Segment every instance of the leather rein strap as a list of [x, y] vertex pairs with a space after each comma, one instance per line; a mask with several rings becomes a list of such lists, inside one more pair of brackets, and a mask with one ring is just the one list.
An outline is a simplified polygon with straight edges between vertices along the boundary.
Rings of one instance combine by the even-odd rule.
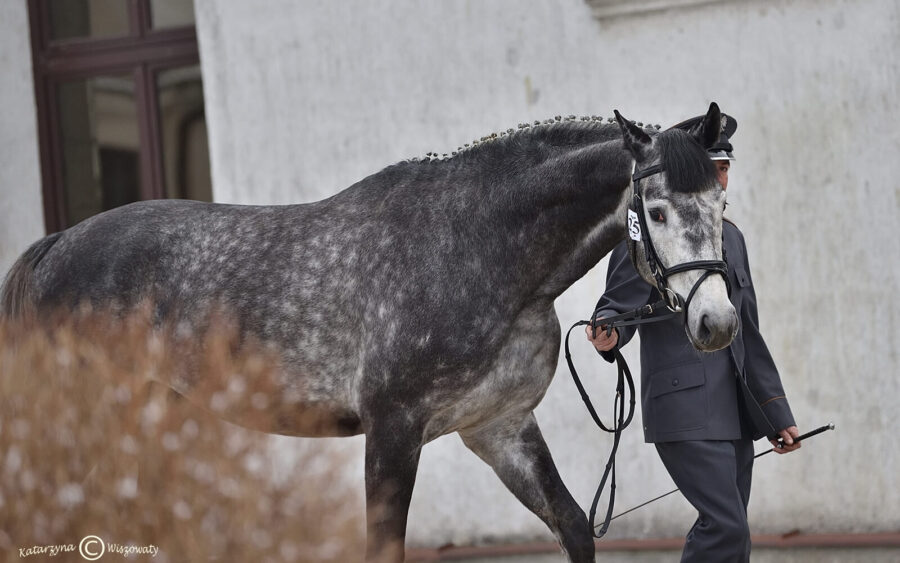
[[[598, 320], [599, 309], [594, 312], [590, 321], [579, 321], [572, 325], [566, 334], [564, 347], [566, 360], [574, 382], [589, 413], [600, 429], [614, 435], [614, 441], [601, 479], [591, 505], [589, 518], [595, 538], [602, 538], [608, 530], [614, 509], [616, 484], [615, 473], [615, 459], [622, 432], [632, 421], [635, 408], [635, 384], [629, 367], [618, 349], [613, 351], [618, 374], [613, 408], [615, 419], [610, 429], [604, 424], [597, 413], [578, 375], [571, 356], [569, 341], [572, 330], [579, 326], [590, 325], [595, 337], [599, 321], [608, 334], [615, 328], [625, 326], [663, 321], [677, 315], [680, 311], [671, 312], [667, 307], [666, 301], [662, 299], [653, 304], [649, 304], [630, 312]], [[603, 523], [598, 526], [594, 525], [598, 503], [608, 479], [610, 483], [610, 496]], [[628, 388], [628, 413], [625, 415], [625, 389], [626, 383]], [[666, 313], [653, 315], [658, 311]]]

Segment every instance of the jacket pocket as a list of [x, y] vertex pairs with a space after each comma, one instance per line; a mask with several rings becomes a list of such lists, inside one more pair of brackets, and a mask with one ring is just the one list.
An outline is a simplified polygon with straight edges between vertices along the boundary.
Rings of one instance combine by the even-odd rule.
[[651, 374], [651, 390], [650, 394], [652, 398], [702, 385], [705, 383], [705, 370], [700, 360], [681, 363], [665, 367]]
[[703, 365], [699, 360], [667, 367], [651, 374], [650, 404], [652, 424], [658, 433], [662, 434], [702, 428], [706, 426], [708, 417], [708, 402], [705, 371]]

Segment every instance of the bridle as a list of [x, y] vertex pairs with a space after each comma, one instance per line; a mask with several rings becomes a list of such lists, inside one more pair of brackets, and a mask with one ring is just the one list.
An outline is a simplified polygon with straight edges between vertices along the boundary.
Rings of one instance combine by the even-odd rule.
[[[608, 530], [614, 508], [616, 484], [615, 475], [615, 459], [622, 432], [631, 422], [635, 408], [635, 386], [629, 367], [618, 349], [613, 350], [618, 372], [614, 410], [615, 420], [611, 428], [606, 427], [597, 414], [578, 375], [571, 357], [569, 339], [572, 330], [579, 326], [590, 325], [595, 338], [598, 326], [602, 326], [608, 334], [617, 327], [657, 322], [669, 319], [683, 312], [686, 325], [688, 307], [699, 286], [711, 275], [717, 273], [723, 276], [729, 296], [731, 291], [723, 248], [723, 260], [701, 260], [685, 262], [671, 267], [666, 267], [655, 250], [646, 222], [640, 180], [665, 171], [660, 163], [632, 173], [633, 192], [631, 205], [628, 210], [628, 232], [634, 243], [632, 247], [632, 261], [636, 264], [635, 248], [638, 242], [642, 242], [650, 271], [654, 278], [662, 299], [629, 312], [599, 319], [600, 309], [595, 310], [590, 321], [577, 321], [568, 331], [565, 338], [565, 356], [574, 382], [593, 420], [605, 432], [614, 434], [614, 442], [602, 477], [591, 506], [589, 517], [594, 537], [601, 538]], [[668, 276], [690, 270], [705, 270], [689, 292], [686, 300], [668, 286]], [[598, 526], [593, 526], [599, 500], [608, 478], [610, 482], [610, 495], [604, 522]], [[626, 416], [624, 404], [626, 383], [629, 391], [629, 409]]]
[[[657, 288], [667, 308], [672, 312], [683, 311], [686, 324], [689, 305], [698, 288], [711, 275], [717, 273], [723, 277], [729, 296], [731, 291], [728, 275], [727, 263], [724, 259], [724, 245], [723, 249], [723, 260], [703, 260], [689, 261], [670, 267], [665, 266], [657, 253], [648, 229], [644, 210], [643, 193], [640, 180], [665, 171], [661, 163], [634, 172], [632, 176], [633, 190], [628, 222], [629, 236], [635, 242], [632, 246], [632, 261], [636, 264], [635, 248], [638, 242], [642, 241], [648, 266], [655, 279]], [[669, 276], [691, 270], [705, 270], [692, 287], [685, 300], [667, 284]]]

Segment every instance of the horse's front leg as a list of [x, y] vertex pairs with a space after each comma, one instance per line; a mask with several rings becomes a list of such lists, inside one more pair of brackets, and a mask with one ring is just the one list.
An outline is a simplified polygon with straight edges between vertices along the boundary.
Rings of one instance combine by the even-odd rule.
[[367, 538], [366, 561], [383, 563], [403, 561], [408, 511], [415, 481], [422, 442], [421, 430], [400, 413], [378, 417], [370, 426], [366, 433], [365, 474], [367, 517]]
[[523, 417], [519, 415], [494, 420], [478, 427], [459, 432], [466, 446], [492, 467], [505, 485], [522, 503], [543, 520], [556, 536], [570, 561], [578, 563], [595, 561], [593, 537], [586, 516], [563, 484], [533, 414], [529, 413]]

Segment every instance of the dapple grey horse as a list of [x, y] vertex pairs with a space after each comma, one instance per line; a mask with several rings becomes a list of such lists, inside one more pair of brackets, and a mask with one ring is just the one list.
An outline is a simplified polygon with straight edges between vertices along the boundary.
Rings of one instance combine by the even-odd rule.
[[[560, 326], [553, 300], [589, 270], [625, 236], [632, 170], [661, 162], [667, 170], [643, 181], [652, 197], [646, 207], [665, 211], [667, 220], [646, 216], [660, 258], [668, 264], [721, 258], [721, 225], [724, 194], [704, 150], [719, 136], [719, 108], [712, 104], [704, 122], [693, 132], [642, 127], [617, 115], [617, 124], [597, 118], [556, 119], [485, 138], [450, 157], [409, 161], [390, 166], [327, 199], [306, 205], [242, 206], [168, 200], [140, 202], [106, 212], [36, 242], [9, 271], [0, 299], [6, 318], [71, 308], [86, 301], [99, 308], [114, 302], [119, 310], [149, 301], [156, 321], [191, 326], [216, 306], [231, 312], [242, 333], [278, 349], [282, 371], [278, 401], [315, 417], [285, 418], [273, 432], [298, 436], [343, 436], [365, 433], [365, 478], [368, 524], [367, 559], [402, 560], [408, 509], [422, 446], [442, 435], [458, 431], [467, 447], [489, 464], [512, 493], [553, 531], [571, 561], [594, 561], [594, 545], [587, 517], [562, 483], [532, 412], [552, 381], [560, 346]], [[701, 285], [690, 305], [688, 332], [698, 349], [727, 346], [736, 329], [736, 318], [721, 277], [712, 275]], [[201, 406], [209, 404], [195, 378], [173, 376], [162, 381]], [[701, 272], [682, 272], [670, 278], [670, 287], [685, 295]]]

